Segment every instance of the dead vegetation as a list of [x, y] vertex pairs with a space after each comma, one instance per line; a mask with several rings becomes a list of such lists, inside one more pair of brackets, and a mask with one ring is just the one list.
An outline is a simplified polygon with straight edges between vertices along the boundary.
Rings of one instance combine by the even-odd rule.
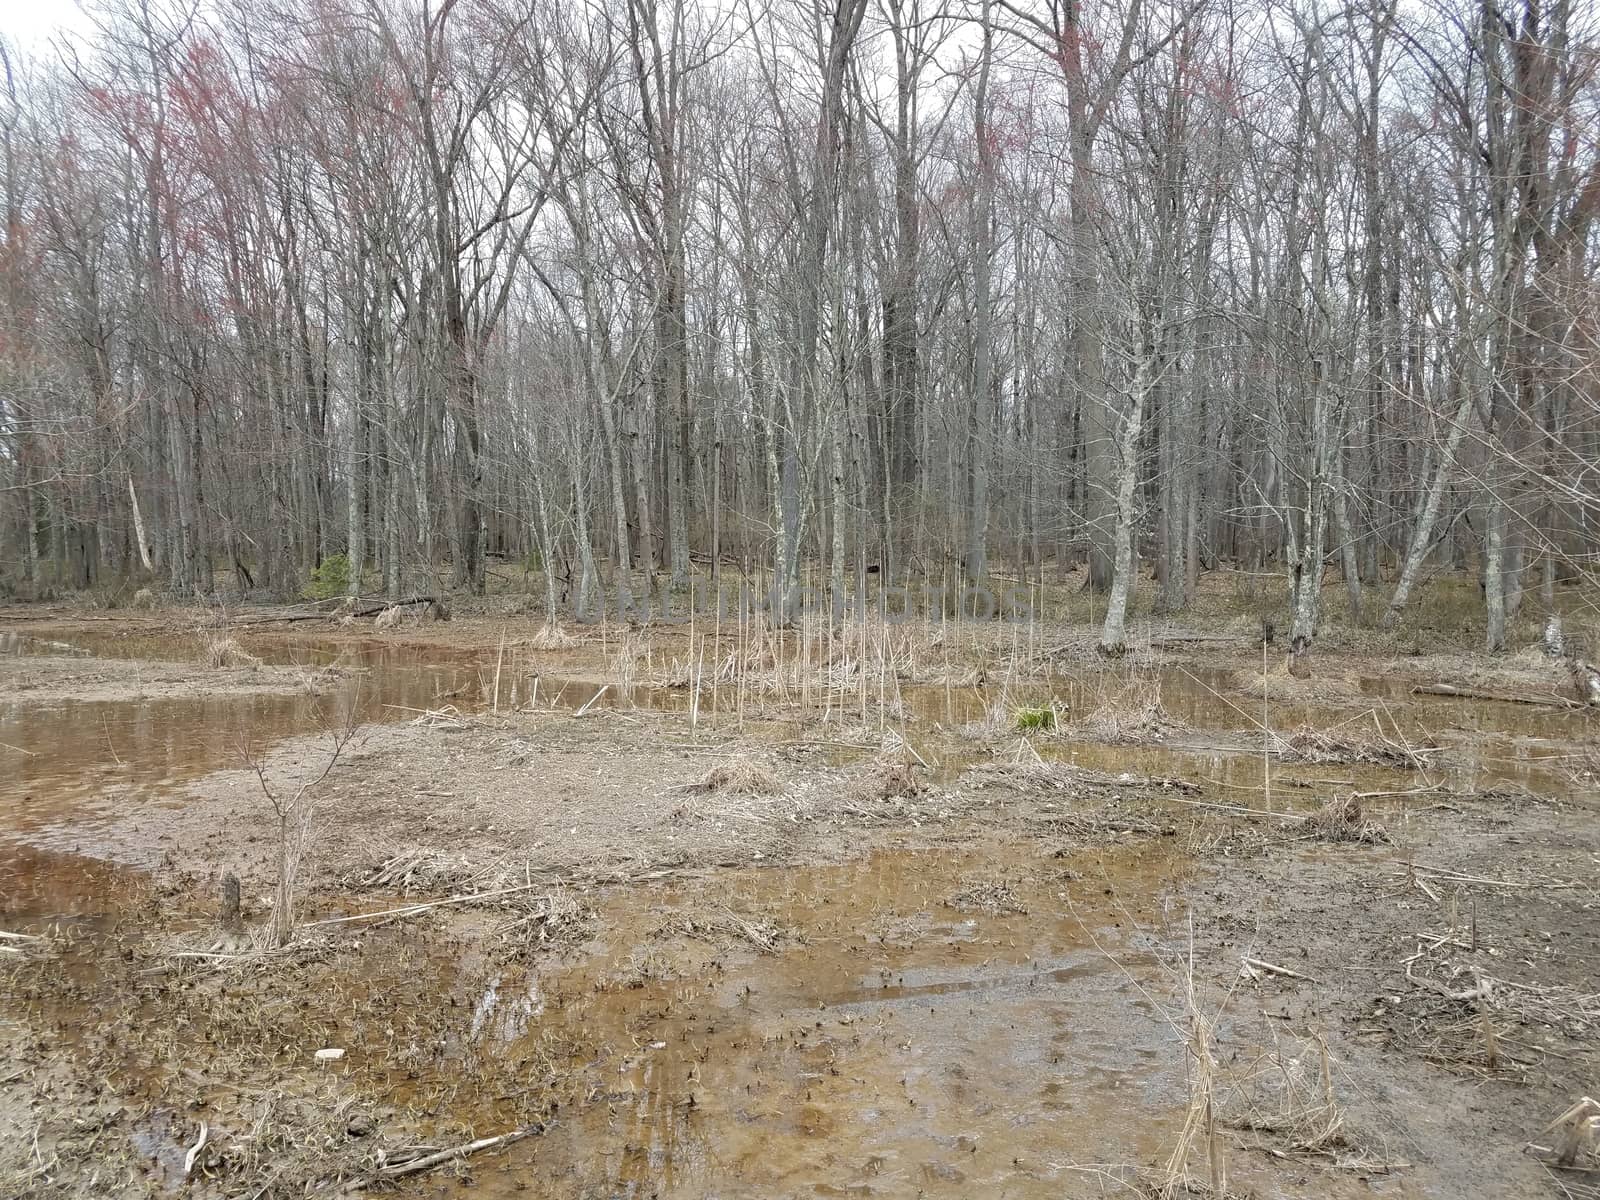
[[1474, 916], [1471, 927], [1419, 938], [1415, 951], [1400, 963], [1409, 989], [1391, 1004], [1390, 1019], [1402, 1023], [1407, 1044], [1426, 1060], [1466, 1073], [1527, 1077], [1550, 1048], [1538, 1031], [1559, 1031], [1574, 1042], [1587, 1043], [1600, 1031], [1600, 993], [1583, 986], [1505, 978], [1506, 968], [1492, 958], [1489, 946], [1480, 946]]
[[1586, 1158], [1593, 1164], [1600, 1156], [1600, 1102], [1584, 1095], [1540, 1132], [1549, 1142], [1549, 1146], [1535, 1146], [1536, 1150], [1548, 1155], [1556, 1166], [1566, 1169], [1578, 1168]]
[[1000, 788], [1061, 791], [1080, 796], [1102, 797], [1146, 793], [1151, 795], [1190, 796], [1199, 794], [1203, 788], [1194, 781], [1176, 777], [1151, 776], [1133, 772], [1111, 773], [1057, 760], [1042, 758], [1028, 746], [1026, 754], [1020, 746], [1019, 751], [1010, 762], [1000, 761], [977, 764], [962, 774], [962, 781], [976, 788]]
[[946, 906], [961, 912], [978, 912], [993, 916], [1017, 914], [1026, 914], [1027, 908], [1009, 882], [1000, 879], [984, 878], [965, 879], [960, 889], [945, 900]]
[[1135, 672], [1122, 675], [1102, 672], [1080, 706], [1081, 715], [1064, 731], [1069, 737], [1115, 745], [1149, 744], [1162, 742], [1173, 733], [1187, 731], [1187, 724], [1171, 715], [1162, 705], [1160, 678], [1152, 672]]
[[1272, 1049], [1263, 1055], [1243, 1078], [1235, 1080], [1223, 1112], [1223, 1123], [1232, 1129], [1267, 1135], [1263, 1147], [1271, 1154], [1328, 1158], [1347, 1169], [1368, 1170], [1383, 1173], [1397, 1165], [1372, 1160], [1368, 1152], [1352, 1139], [1335, 1086], [1335, 1062], [1324, 1037], [1316, 1033], [1305, 1039], [1284, 1038], [1274, 1028]]
[[707, 942], [719, 947], [741, 943], [763, 954], [776, 953], [781, 946], [798, 941], [798, 932], [770, 920], [743, 915], [724, 905], [713, 905], [702, 909], [698, 908], [691, 912], [680, 908], [673, 911], [649, 933], [651, 940], [666, 940], [686, 938]]
[[375, 866], [347, 877], [341, 883], [359, 889], [397, 892], [403, 895], [457, 892], [477, 889], [490, 890], [495, 886], [481, 869], [474, 868], [465, 858], [432, 848], [408, 848], [391, 855]]
[[[1182, 1120], [1161, 1161], [1153, 1165], [1122, 1169], [1117, 1178], [1132, 1190], [1156, 1200], [1198, 1195], [1216, 1200], [1241, 1195], [1230, 1187], [1230, 1165], [1237, 1148], [1265, 1151], [1272, 1159], [1318, 1161], [1365, 1175], [1382, 1174], [1408, 1166], [1377, 1155], [1351, 1129], [1337, 1083], [1341, 1072], [1324, 1036], [1315, 1030], [1301, 1037], [1286, 1036], [1270, 1020], [1250, 1027], [1260, 1029], [1264, 1043], [1251, 1048], [1236, 984], [1223, 990], [1203, 982], [1205, 962], [1196, 944], [1191, 915], [1187, 946], [1172, 946], [1152, 937], [1155, 959], [1168, 982], [1169, 999], [1159, 999], [1140, 986], [1180, 1041], [1187, 1101]], [[1270, 975], [1298, 983], [1316, 983], [1305, 974], [1246, 956], [1246, 969], [1238, 977], [1259, 984]], [[1130, 969], [1095, 941], [1095, 945], [1126, 974]], [[1225, 1026], [1229, 1051], [1217, 1032]]]
[[1302, 726], [1291, 733], [1271, 735], [1279, 756], [1287, 761], [1324, 764], [1344, 764], [1361, 763], [1403, 770], [1423, 770], [1429, 765], [1429, 755], [1436, 747], [1417, 747], [1403, 741], [1387, 737], [1380, 733], [1364, 734]]
[[1315, 811], [1304, 818], [1298, 828], [1302, 836], [1332, 843], [1389, 844], [1392, 840], [1383, 826], [1366, 818], [1359, 796], [1352, 793], [1331, 796]]
[[256, 668], [261, 666], [263, 660], [247, 651], [243, 647], [237, 640], [230, 636], [217, 636], [207, 638], [205, 644], [205, 659], [208, 665], [214, 669], [220, 669], [240, 667]]
[[[30, 1143], [0, 1150], [0, 1193], [10, 1196], [139, 1195], [202, 1179], [222, 1194], [258, 1197], [347, 1194], [398, 1176], [429, 1170], [507, 1142], [476, 1135], [483, 1125], [537, 1133], [561, 1097], [567, 1056], [547, 1035], [522, 1039], [515, 1064], [503, 1061], [493, 1044], [472, 1036], [473, 997], [495, 978], [454, 958], [444, 975], [426, 943], [395, 930], [346, 939], [301, 934], [289, 951], [225, 956], [186, 950], [162, 926], [175, 915], [166, 901], [141, 909], [109, 933], [57, 941], [22, 973], [0, 972], [9, 1017], [78, 1029], [71, 1048], [40, 1057], [14, 1040], [7, 1046], [29, 1070], [53, 1069], [52, 1105], [30, 1123]], [[97, 1023], [90, 1014], [136, 1002], [139, 1022]], [[116, 1079], [116, 1105], [99, 1103], [107, 1079]], [[203, 1106], [176, 1105], [178, 1096], [205, 1096]]]
[[856, 780], [850, 790], [855, 799], [876, 802], [914, 799], [922, 795], [926, 786], [918, 776], [916, 767], [907, 761], [880, 763]]
[[564, 631], [559, 625], [548, 622], [522, 643], [526, 648], [537, 651], [557, 651], [574, 649], [583, 645], [582, 639], [573, 636]]
[[747, 758], [737, 757], [717, 764], [698, 780], [684, 786], [684, 790], [699, 794], [731, 793], [756, 796], [777, 794], [783, 791], [783, 784], [771, 770]]

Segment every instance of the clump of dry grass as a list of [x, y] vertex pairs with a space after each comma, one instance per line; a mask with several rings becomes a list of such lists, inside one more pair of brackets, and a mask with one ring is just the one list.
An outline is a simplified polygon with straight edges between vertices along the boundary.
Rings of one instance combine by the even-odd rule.
[[764, 766], [744, 758], [735, 758], [717, 764], [700, 779], [688, 785], [686, 790], [700, 794], [731, 793], [750, 795], [772, 795], [783, 791], [783, 785], [776, 775]]
[[541, 651], [551, 651], [571, 649], [582, 645], [582, 640], [567, 633], [556, 623], [547, 623], [526, 640], [525, 644], [529, 649]]
[[1227, 1107], [1226, 1124], [1232, 1128], [1273, 1135], [1287, 1152], [1314, 1155], [1330, 1154], [1339, 1150], [1358, 1150], [1347, 1135], [1343, 1110], [1334, 1093], [1332, 1057], [1320, 1035], [1287, 1049], [1275, 1034], [1275, 1048], [1260, 1061], [1259, 1068], [1244, 1080]]
[[[1207, 997], [1195, 979], [1193, 934], [1189, 947], [1161, 952], [1161, 965], [1179, 993], [1181, 1007], [1162, 1005], [1164, 1018], [1182, 1039], [1188, 1100], [1184, 1121], [1162, 1165], [1136, 1174], [1133, 1183], [1142, 1194], [1162, 1200], [1194, 1195], [1224, 1198], [1238, 1194], [1229, 1189], [1224, 1129], [1244, 1130], [1272, 1135], [1271, 1143], [1257, 1147], [1279, 1158], [1328, 1157], [1368, 1164], [1375, 1170], [1387, 1170], [1387, 1164], [1372, 1160], [1352, 1136], [1335, 1091], [1335, 1062], [1321, 1036], [1315, 1033], [1302, 1041], [1287, 1041], [1269, 1024], [1272, 1045], [1259, 1054], [1220, 1056], [1216, 1032], [1231, 1004], [1232, 994]], [[1228, 1041], [1241, 1036], [1236, 1019]]]
[[1289, 760], [1308, 763], [1335, 764], [1363, 763], [1400, 769], [1417, 770], [1427, 766], [1426, 756], [1422, 751], [1409, 745], [1379, 736], [1341, 736], [1334, 732], [1304, 726], [1288, 735], [1275, 735], [1280, 755]]
[[343, 882], [347, 886], [376, 890], [397, 891], [403, 894], [471, 891], [481, 885], [481, 872], [465, 860], [437, 849], [411, 847], [392, 855], [369, 869], [346, 878]]
[[690, 938], [718, 945], [743, 942], [763, 954], [773, 953], [784, 943], [795, 939], [795, 931], [767, 920], [743, 916], [724, 906], [718, 906], [707, 912], [686, 913], [680, 910], [672, 913], [651, 932], [651, 939]]
[[1135, 672], [1123, 677], [1101, 675], [1094, 694], [1083, 705], [1085, 714], [1065, 731], [1072, 737], [1117, 745], [1144, 744], [1163, 741], [1169, 734], [1187, 729], [1185, 723], [1171, 715], [1163, 708], [1159, 678], [1150, 673]]
[[904, 761], [881, 764], [855, 782], [852, 791], [856, 798], [873, 801], [914, 799], [923, 793], [924, 785], [917, 775], [913, 765]]
[[991, 915], [1027, 914], [1027, 909], [1013, 887], [1003, 880], [983, 879], [963, 879], [963, 886], [945, 901], [946, 906], [964, 912], [980, 912]]
[[645, 639], [638, 631], [630, 630], [622, 634], [610, 656], [609, 670], [615, 676], [618, 690], [625, 694], [630, 693], [638, 679], [641, 662], [645, 663], [648, 670], [649, 655]]
[[215, 669], [222, 669], [232, 667], [260, 667], [262, 660], [247, 651], [231, 636], [221, 636], [207, 639], [205, 647], [206, 659], [209, 666]]
[[1383, 826], [1366, 819], [1358, 796], [1354, 794], [1331, 797], [1316, 811], [1305, 818], [1300, 827], [1306, 835], [1318, 840], [1347, 843], [1388, 844], [1392, 840]]
[[[1216, 1042], [1215, 1025], [1222, 1011], [1208, 1012], [1193, 974], [1191, 944], [1188, 958], [1176, 958], [1165, 966], [1180, 990], [1183, 1008], [1164, 1012], [1168, 1024], [1182, 1037], [1187, 1101], [1183, 1124], [1172, 1144], [1164, 1165], [1154, 1171], [1141, 1173], [1141, 1191], [1157, 1200], [1171, 1200], [1182, 1195], [1205, 1195], [1225, 1200], [1228, 1196], [1226, 1155], [1219, 1129], [1219, 1098], [1222, 1070], [1215, 1053]], [[1195, 1174], [1196, 1159], [1201, 1161], [1203, 1174]]]
[[565, 889], [557, 887], [546, 893], [526, 892], [495, 901], [497, 907], [507, 910], [507, 918], [494, 930], [503, 944], [521, 952], [577, 945], [589, 937], [595, 913]]

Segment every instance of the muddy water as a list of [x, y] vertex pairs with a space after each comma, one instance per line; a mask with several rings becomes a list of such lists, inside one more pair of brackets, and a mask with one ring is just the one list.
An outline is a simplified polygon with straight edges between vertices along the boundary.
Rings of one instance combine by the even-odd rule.
[[[336, 664], [338, 682], [315, 696], [294, 692], [45, 704], [0, 697], [0, 839], [23, 834], [35, 845], [70, 851], [107, 814], [159, 802], [179, 783], [240, 762], [242, 744], [260, 752], [282, 739], [343, 722], [353, 708], [360, 721], [396, 721], [448, 705], [472, 711], [501, 706], [642, 707], [686, 714], [697, 707], [702, 721], [759, 720], [780, 707], [725, 687], [690, 690], [574, 672], [572, 653], [473, 651], [384, 642], [240, 635], [245, 646], [266, 663], [311, 671]], [[1275, 730], [1348, 724], [1351, 731], [1424, 742], [1432, 738], [1449, 748], [1451, 767], [1429, 778], [1476, 789], [1507, 781], [1557, 795], [1571, 788], [1574, 747], [1589, 725], [1584, 714], [1503, 703], [1412, 697], [1388, 679], [1363, 681], [1373, 706], [1354, 716], [1312, 705], [1272, 702], [1264, 717]], [[1058, 758], [1098, 769], [1199, 778], [1245, 793], [1261, 789], [1260, 704], [1234, 692], [1231, 673], [1167, 669], [1157, 675], [1161, 705], [1188, 730], [1165, 744], [1124, 747], [1046, 737], [1012, 751]], [[840, 723], [904, 730], [944, 783], [988, 755], [963, 734], [973, 722], [1005, 720], [1021, 705], [1057, 702], [1071, 714], [1092, 713], [1099, 698], [1121, 686], [1116, 672], [1099, 672], [981, 686], [887, 685], [888, 716], [881, 714], [877, 695], [868, 697], [863, 723], [859, 692], [811, 693], [813, 711], [831, 712]], [[201, 637], [76, 631], [67, 640], [0, 633], [0, 654], [166, 661], [200, 659]], [[1269, 769], [1288, 786], [1357, 786], [1376, 792], [1410, 786], [1406, 773], [1276, 764]]]
[[[583, 1048], [560, 1068], [573, 1073], [580, 1101], [559, 1112], [547, 1135], [473, 1163], [474, 1195], [489, 1197], [1050, 1196], [1097, 1194], [1096, 1164], [1156, 1162], [1185, 1117], [1181, 1010], [1170, 1008], [1171, 984], [1151, 949], [1178, 950], [1163, 902], [1187, 878], [1188, 864], [1160, 843], [1056, 860], [1032, 860], [1007, 844], [959, 851], [880, 852], [845, 866], [720, 872], [713, 883], [630, 889], [607, 898], [598, 912], [602, 940], [579, 966], [513, 969], [494, 975], [472, 1005], [461, 1054], [541, 1069], [553, 1044]], [[373, 1071], [379, 1090], [407, 1086], [387, 1074], [381, 1045], [351, 1054], [351, 1072]], [[776, 953], [758, 953], [727, 927], [739, 919], [779, 932]], [[984, 883], [1004, 885], [1005, 905], [967, 908], [961, 895]], [[489, 1106], [474, 1116], [480, 1129], [506, 1128], [512, 1117]], [[680, 932], [690, 921], [712, 929], [703, 939]], [[423, 1183], [416, 1194], [451, 1194], [448, 1187]]]
[[[1038, 870], [994, 854], [882, 853], [855, 864], [818, 870], [739, 872], [718, 879], [715, 897], [679, 888], [619, 898], [602, 912], [612, 945], [596, 962], [550, 979], [541, 991], [574, 997], [550, 1016], [554, 1027], [598, 1037], [603, 1053], [583, 1067], [592, 1088], [590, 1105], [480, 1181], [485, 1195], [508, 1195], [529, 1185], [529, 1161], [552, 1185], [533, 1194], [570, 1195], [581, 1179], [592, 1194], [620, 1196], [958, 1194], [1056, 1195], [1074, 1142], [1129, 1162], [1148, 1160], [1180, 1115], [1182, 1088], [1174, 1039], [1133, 976], [1112, 961], [1124, 953], [1144, 964], [1135, 923], [1156, 921], [1156, 897], [1181, 867], [1168, 856], [1137, 853], [1107, 856], [1087, 882], [1059, 865]], [[672, 914], [714, 923], [724, 907], [793, 931], [800, 942], [772, 956], [652, 938], [650, 930]], [[980, 879], [1005, 882], [1026, 912], [999, 914], [950, 907], [951, 898]], [[1118, 1128], [1111, 1111], [1154, 1113], [1146, 1124]], [[693, 960], [710, 956], [712, 968], [692, 971]]]
[[[21, 697], [0, 698], [0, 757], [6, 769], [0, 780], [0, 838], [22, 833], [36, 846], [69, 850], [106, 815], [161, 801], [178, 783], [243, 762], [244, 749], [257, 754], [284, 738], [343, 724], [353, 711], [357, 721], [409, 719], [423, 709], [454, 703], [476, 708], [482, 689], [478, 664], [471, 657], [420, 659], [385, 646], [331, 648], [310, 642], [257, 647], [264, 662], [313, 670], [338, 661], [342, 674], [314, 695], [306, 690], [177, 698], [138, 698], [136, 681], [127, 700], [41, 702]], [[0, 653], [165, 661], [199, 657], [198, 639], [75, 637], [70, 643], [7, 636], [0, 644]], [[115, 855], [115, 847], [97, 847], [97, 851]]]

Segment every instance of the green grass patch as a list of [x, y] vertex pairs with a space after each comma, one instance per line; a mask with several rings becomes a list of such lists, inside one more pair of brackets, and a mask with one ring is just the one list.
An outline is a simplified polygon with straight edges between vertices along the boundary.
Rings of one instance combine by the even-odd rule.
[[1057, 726], [1057, 715], [1055, 705], [1027, 705], [1017, 711], [1015, 724], [1017, 729], [1023, 732], [1040, 732], [1053, 731]]

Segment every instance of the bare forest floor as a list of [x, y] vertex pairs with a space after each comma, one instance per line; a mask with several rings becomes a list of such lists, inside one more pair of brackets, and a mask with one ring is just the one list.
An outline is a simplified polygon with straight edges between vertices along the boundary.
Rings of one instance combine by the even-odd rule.
[[[1092, 629], [1064, 618], [1019, 629], [942, 622], [879, 630], [544, 625], [493, 600], [444, 624], [264, 623], [269, 611], [0, 609], [0, 813], [0, 1195], [21, 1197], [338, 1195], [369, 1189], [418, 1196], [1154, 1195], [1587, 1197], [1600, 1188], [1593, 1141], [1574, 1133], [1567, 1163], [1549, 1123], [1600, 1086], [1600, 762], [1595, 711], [1570, 705], [1561, 668], [1531, 646], [1489, 660], [1445, 632], [1329, 631], [1308, 681], [1289, 677], [1236, 604], [1181, 620], [1143, 619], [1135, 653], [1115, 664], [1094, 657]], [[266, 938], [284, 836], [263, 784], [281, 797], [314, 780], [289, 945]], [[226, 874], [241, 880], [241, 920], [219, 912]]]

